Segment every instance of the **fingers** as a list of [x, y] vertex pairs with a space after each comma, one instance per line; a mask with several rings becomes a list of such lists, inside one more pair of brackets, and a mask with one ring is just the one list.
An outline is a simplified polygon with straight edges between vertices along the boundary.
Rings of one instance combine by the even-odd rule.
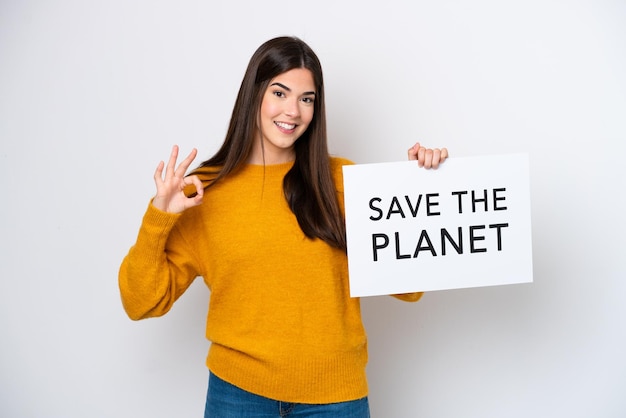
[[423, 147], [418, 143], [417, 143], [408, 150], [408, 160], [418, 160], [418, 167], [423, 167], [428, 169], [432, 168], [435, 169], [448, 158], [448, 152], [446, 148], [436, 148], [432, 149]]
[[[189, 155], [176, 167], [179, 151], [179, 147], [176, 145], [174, 145], [171, 152], [168, 162], [165, 174], [166, 179], [174, 177], [182, 178], [184, 176], [197, 154], [197, 149], [193, 148]], [[163, 168], [160, 163], [161, 170], [157, 169], [160, 175], [162, 175]]]
[[172, 149], [165, 173], [166, 179], [174, 176], [176, 163], [178, 156], [179, 149], [177, 145], [173, 145]]
[[408, 159], [411, 160], [416, 160], [418, 159], [417, 154], [420, 148], [420, 146], [419, 142], [415, 143], [410, 149], [409, 147], [408, 154]]
[[435, 148], [437, 149], [433, 149], [433, 153], [431, 165], [431, 168], [436, 169], [438, 168], [440, 164], [444, 162], [448, 155], [447, 149], [445, 148], [440, 149], [442, 150]]
[[197, 150], [194, 148], [186, 158], [177, 166], [177, 161], [179, 153], [179, 147], [174, 144], [167, 164], [162, 161], [158, 164], [154, 174], [154, 179], [157, 191], [152, 203], [157, 208], [167, 212], [178, 213], [186, 209], [200, 204], [202, 201], [204, 189], [200, 179], [196, 176], [185, 177], [187, 170], [197, 155]]
[[158, 165], [153, 176], [156, 184], [158, 185], [158, 184], [162, 183], [162, 175], [164, 167], [164, 163], [162, 160]]
[[418, 166], [421, 167], [429, 168], [431, 167], [432, 159], [432, 149], [428, 149], [421, 147], [418, 153]]
[[439, 149], [432, 149], [430, 155], [430, 166], [426, 168], [431, 168], [435, 169], [438, 168], [440, 160], [441, 152]]
[[204, 191], [204, 187], [201, 181], [198, 176], [193, 175], [185, 178], [185, 183], [184, 192], [187, 197], [192, 200], [192, 206], [194, 206], [201, 203], [203, 197]]
[[189, 167], [195, 158], [197, 154], [197, 149], [193, 148], [189, 155], [182, 161], [176, 171], [176, 175], [183, 176], [187, 171]]

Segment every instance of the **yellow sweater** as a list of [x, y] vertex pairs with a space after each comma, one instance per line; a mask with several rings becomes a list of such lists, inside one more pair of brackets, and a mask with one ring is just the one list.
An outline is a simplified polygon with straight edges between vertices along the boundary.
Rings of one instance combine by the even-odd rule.
[[[367, 395], [366, 375], [367, 349], [366, 335], [361, 320], [359, 299], [349, 297], [347, 262], [346, 254], [317, 239], [308, 239], [302, 232], [284, 197], [281, 181], [293, 163], [265, 166], [250, 165], [206, 191], [202, 204], [177, 215], [162, 212], [150, 205], [144, 217], [136, 243], [130, 250], [120, 267], [119, 284], [124, 308], [132, 319], [160, 316], [166, 313], [197, 276], [202, 276], [210, 291], [209, 313], [207, 319], [206, 336], [212, 342], [207, 359], [208, 368], [223, 379], [247, 391], [286, 402], [329, 403], [357, 399]], [[332, 158], [331, 163], [340, 202], [343, 206], [342, 165], [349, 164], [347, 160]], [[422, 294], [411, 294], [398, 297], [405, 300], [417, 300]]]

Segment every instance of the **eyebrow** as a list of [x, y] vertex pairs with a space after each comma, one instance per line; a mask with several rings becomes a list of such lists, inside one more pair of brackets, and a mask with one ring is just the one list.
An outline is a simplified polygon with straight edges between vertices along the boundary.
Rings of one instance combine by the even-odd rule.
[[[275, 82], [270, 85], [271, 86], [278, 86], [286, 90], [286, 91], [291, 92], [292, 90], [288, 87], [283, 84], [278, 82]], [[310, 92], [304, 92], [303, 95], [313, 95], [317, 94], [313, 91], [308, 91]]]

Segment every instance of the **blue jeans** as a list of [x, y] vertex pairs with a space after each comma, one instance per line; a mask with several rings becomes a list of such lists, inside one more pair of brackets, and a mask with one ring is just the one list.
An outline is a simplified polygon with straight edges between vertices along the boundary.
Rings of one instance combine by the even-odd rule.
[[352, 401], [328, 404], [311, 404], [291, 403], [274, 400], [245, 391], [223, 380], [211, 373], [209, 377], [209, 383], [204, 418], [279, 418], [283, 417], [298, 418], [306, 417], [317, 418], [370, 418], [368, 397]]

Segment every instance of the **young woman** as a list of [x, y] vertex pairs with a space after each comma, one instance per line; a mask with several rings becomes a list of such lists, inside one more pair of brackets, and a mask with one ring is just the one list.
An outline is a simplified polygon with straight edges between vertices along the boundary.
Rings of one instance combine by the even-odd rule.
[[[154, 175], [157, 191], [144, 216], [137, 240], [123, 261], [119, 273], [120, 294], [126, 311], [133, 320], [164, 315], [198, 275], [203, 277], [211, 292], [206, 334], [211, 343], [206, 363], [210, 371], [205, 417], [254, 417], [287, 416], [369, 417], [366, 370], [367, 346], [358, 299], [349, 296], [342, 186], [342, 166], [351, 162], [330, 156], [327, 147], [323, 79], [319, 60], [309, 46], [297, 38], [279, 37], [262, 44], [252, 57], [239, 91], [225, 140], [219, 151], [187, 177], [186, 173], [196, 155], [195, 149], [177, 167], [178, 149], [175, 145], [166, 166], [161, 161]], [[415, 144], [408, 152], [409, 159], [417, 159], [420, 166], [435, 168], [447, 158], [447, 149], [427, 149]], [[417, 301], [422, 295], [418, 294], [394, 295], [401, 300]]]

